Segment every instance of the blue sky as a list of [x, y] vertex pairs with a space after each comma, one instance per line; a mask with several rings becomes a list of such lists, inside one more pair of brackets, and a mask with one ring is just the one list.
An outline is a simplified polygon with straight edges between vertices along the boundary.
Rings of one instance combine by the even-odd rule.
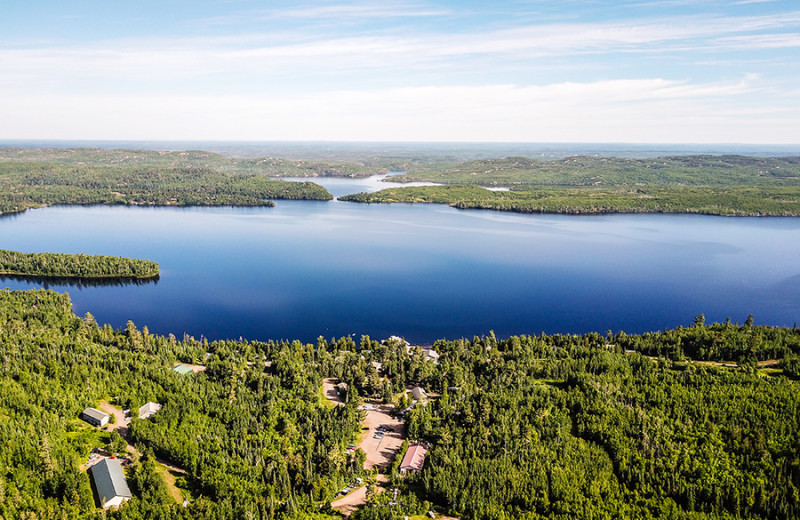
[[137, 2], [0, 0], [0, 139], [247, 140], [720, 143], [800, 144], [800, 6], [794, 1], [751, 0], [523, 1], [294, 2], [147, 0]]

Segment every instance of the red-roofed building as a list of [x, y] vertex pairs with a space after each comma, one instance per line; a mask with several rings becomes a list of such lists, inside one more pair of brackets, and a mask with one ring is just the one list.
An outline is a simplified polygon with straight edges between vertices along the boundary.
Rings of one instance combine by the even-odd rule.
[[404, 474], [410, 472], [421, 471], [428, 448], [422, 444], [415, 443], [415, 444], [410, 445], [400, 465], [400, 472]]

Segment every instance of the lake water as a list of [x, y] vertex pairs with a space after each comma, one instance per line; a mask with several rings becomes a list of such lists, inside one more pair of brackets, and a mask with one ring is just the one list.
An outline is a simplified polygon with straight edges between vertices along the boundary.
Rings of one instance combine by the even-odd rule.
[[[639, 332], [691, 324], [694, 316], [704, 312], [708, 321], [743, 321], [752, 312], [757, 323], [790, 326], [800, 320], [800, 218], [730, 218], [677, 215], [627, 215], [593, 216], [521, 215], [483, 211], [461, 211], [439, 205], [363, 205], [340, 202], [276, 201], [276, 208], [51, 207], [0, 219], [0, 242], [5, 249], [117, 255], [158, 260], [162, 275], [157, 283], [100, 287], [50, 284], [51, 289], [70, 292], [76, 314], [91, 312], [100, 322], [123, 328], [129, 319], [153, 332], [209, 338], [290, 339], [312, 341], [317, 337], [369, 334], [378, 340], [396, 334], [418, 343], [484, 334], [492, 330], [500, 337], [516, 334], [604, 332], [613, 331]], [[0, 286], [25, 289], [42, 286], [41, 282], [5, 279]]]
[[348, 178], [334, 177], [318, 177], [314, 178], [304, 177], [287, 177], [282, 179], [294, 182], [306, 182], [310, 181], [323, 186], [335, 197], [361, 192], [374, 192], [383, 189], [401, 187], [428, 186], [438, 185], [437, 183], [419, 182], [402, 183], [392, 182], [387, 179], [394, 175], [405, 173], [397, 171], [386, 174], [375, 175], [367, 177]]

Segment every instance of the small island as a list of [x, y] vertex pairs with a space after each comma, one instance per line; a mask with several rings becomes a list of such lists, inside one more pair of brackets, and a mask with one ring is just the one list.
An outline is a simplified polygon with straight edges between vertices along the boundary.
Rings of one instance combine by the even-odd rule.
[[49, 278], [93, 279], [151, 279], [159, 276], [159, 266], [157, 262], [147, 260], [122, 257], [99, 255], [52, 253], [27, 253], [5, 250], [0, 250], [0, 274], [28, 277]]

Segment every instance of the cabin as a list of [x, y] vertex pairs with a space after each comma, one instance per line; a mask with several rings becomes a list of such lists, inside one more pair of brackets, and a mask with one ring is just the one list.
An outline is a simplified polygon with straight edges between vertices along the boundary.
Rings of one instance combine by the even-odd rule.
[[411, 356], [414, 354], [415, 349], [419, 348], [424, 357], [423, 359], [427, 361], [432, 361], [437, 364], [440, 358], [440, 354], [436, 351], [430, 346], [415, 346], [406, 344], [405, 348], [408, 355]]
[[422, 387], [418, 386], [416, 386], [411, 390], [411, 394], [414, 400], [419, 401], [423, 401], [427, 399], [427, 395], [425, 391]]
[[426, 359], [434, 361], [437, 364], [440, 358], [440, 354], [431, 348], [424, 348], [423, 351], [426, 355]]
[[148, 419], [151, 417], [162, 408], [162, 405], [154, 402], [149, 402], [139, 408], [139, 418], [143, 420]]
[[415, 443], [410, 445], [400, 465], [400, 473], [405, 474], [411, 472], [416, 472], [421, 471], [424, 463], [424, 460], [428, 450], [426, 446], [420, 443]]
[[110, 419], [110, 415], [97, 409], [89, 407], [83, 410], [80, 415], [79, 418], [94, 426], [100, 427], [104, 426], [108, 423]]
[[89, 469], [101, 507], [105, 509], [112, 507], [117, 507], [131, 498], [132, 496], [125, 477], [119, 460], [115, 459], [104, 458]]

